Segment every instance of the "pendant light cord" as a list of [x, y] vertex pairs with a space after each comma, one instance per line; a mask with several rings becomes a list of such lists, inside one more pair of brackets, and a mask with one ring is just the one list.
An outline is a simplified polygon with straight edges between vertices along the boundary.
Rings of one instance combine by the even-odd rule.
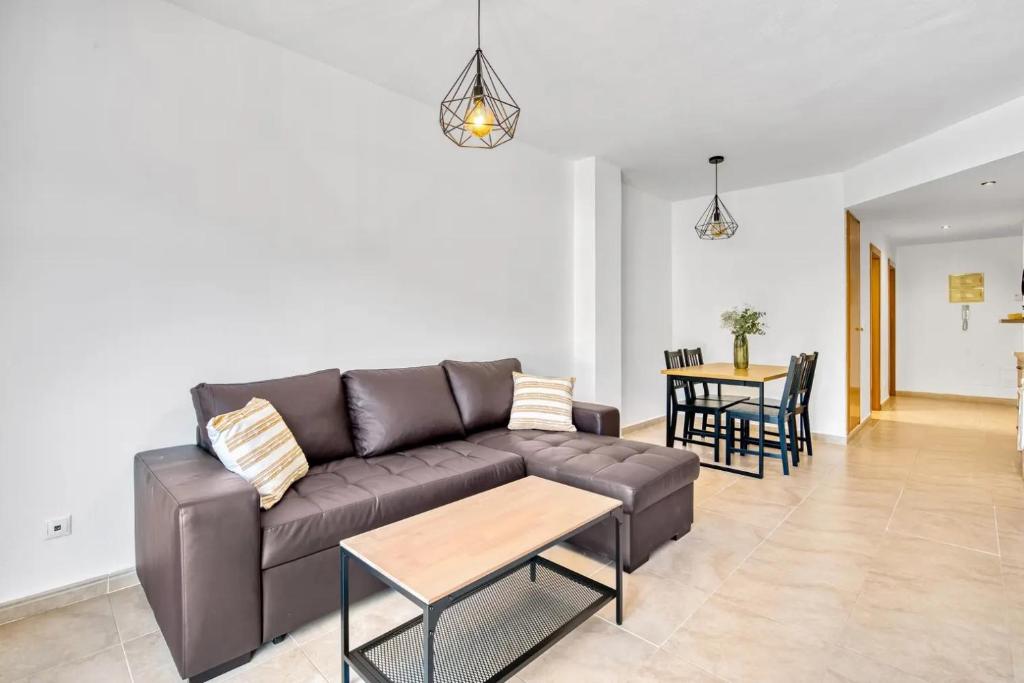
[[478, 0], [478, 48], [478, 52], [481, 48], [481, 0]]

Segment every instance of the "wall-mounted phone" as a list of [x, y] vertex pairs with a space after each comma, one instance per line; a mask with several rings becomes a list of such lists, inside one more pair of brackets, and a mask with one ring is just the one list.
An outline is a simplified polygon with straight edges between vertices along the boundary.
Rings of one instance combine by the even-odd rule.
[[969, 326], [970, 308], [969, 303], [984, 303], [984, 273], [965, 273], [967, 274], [948, 275], [949, 297], [950, 303], [961, 303], [961, 311], [962, 331], [966, 332]]

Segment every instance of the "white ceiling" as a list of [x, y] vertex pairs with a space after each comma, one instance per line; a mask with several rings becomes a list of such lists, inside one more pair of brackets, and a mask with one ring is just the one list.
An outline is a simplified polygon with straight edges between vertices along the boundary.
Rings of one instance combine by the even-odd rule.
[[[727, 155], [721, 176], [723, 189], [735, 189], [842, 170], [880, 153], [1024, 94], [1024, 1], [1005, 0], [483, 0], [483, 48], [523, 110], [518, 138], [569, 159], [598, 155], [622, 166], [629, 181], [670, 200], [708, 193], [713, 179], [706, 158], [714, 153]], [[269, 40], [436, 107], [475, 47], [475, 3], [471, 0], [171, 0], [177, 4], [226, 25]]]
[[[889, 237], [893, 244], [929, 243], [1014, 235], [1021, 235], [1024, 224], [1024, 154], [1019, 154], [851, 207], [852, 211], [861, 222]], [[997, 184], [982, 187], [980, 183], [986, 180], [996, 180]], [[944, 224], [950, 225], [949, 231], [941, 229]]]

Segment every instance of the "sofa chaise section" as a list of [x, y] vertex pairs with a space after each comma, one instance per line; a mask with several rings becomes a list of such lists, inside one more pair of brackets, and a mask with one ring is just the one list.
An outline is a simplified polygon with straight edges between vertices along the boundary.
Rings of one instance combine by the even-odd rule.
[[[523, 458], [527, 473], [622, 500], [625, 514], [623, 548], [623, 561], [627, 571], [632, 571], [645, 563], [654, 549], [670, 539], [676, 539], [688, 532], [692, 524], [693, 483], [699, 475], [699, 463], [696, 455], [688, 451], [621, 439], [614, 436], [583, 432], [544, 432], [536, 430], [510, 430], [500, 427], [467, 436], [467, 440], [517, 454]], [[572, 539], [572, 543], [607, 556], [615, 554], [611, 525], [599, 525]]]

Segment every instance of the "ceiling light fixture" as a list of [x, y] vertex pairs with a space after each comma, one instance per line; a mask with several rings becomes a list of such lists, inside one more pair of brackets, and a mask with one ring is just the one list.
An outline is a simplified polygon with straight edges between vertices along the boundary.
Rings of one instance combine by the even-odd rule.
[[477, 26], [478, 42], [477, 49], [446, 95], [440, 106], [440, 125], [445, 135], [460, 147], [493, 148], [511, 140], [514, 136], [521, 110], [481, 50], [480, 29], [480, 0], [478, 0]]
[[709, 158], [708, 162], [715, 166], [715, 193], [711, 202], [705, 210], [695, 226], [695, 230], [701, 239], [710, 240], [730, 239], [737, 231], [738, 225], [718, 195], [718, 167], [724, 160], [724, 156], [717, 155]]
[[987, 180], [982, 182], [979, 184], [983, 187], [996, 184], [998, 182], [995, 180]]
[[943, 231], [948, 230], [949, 230], [951, 226], [948, 224], [944, 224], [941, 226]]

